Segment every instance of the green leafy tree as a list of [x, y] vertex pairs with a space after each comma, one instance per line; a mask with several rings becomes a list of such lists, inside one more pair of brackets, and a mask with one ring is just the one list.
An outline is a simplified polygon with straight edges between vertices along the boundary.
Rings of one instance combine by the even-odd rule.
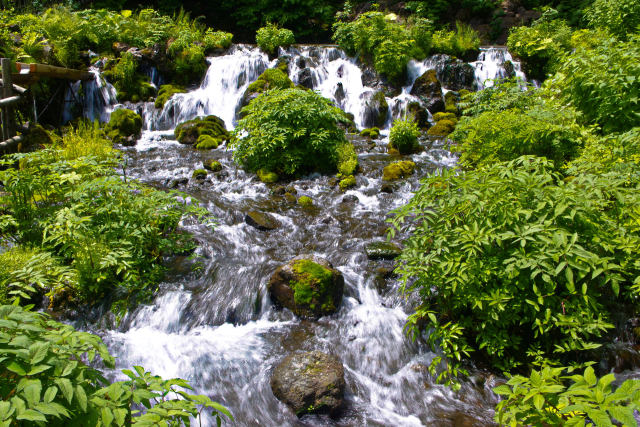
[[634, 0], [595, 0], [591, 6], [585, 10], [585, 18], [593, 28], [603, 28], [621, 39], [626, 39], [632, 34], [640, 32], [640, 4]]
[[262, 50], [270, 54], [275, 54], [278, 48], [279, 47], [287, 48], [295, 42], [294, 34], [290, 30], [279, 27], [275, 24], [270, 23], [259, 29], [256, 34], [256, 42]]

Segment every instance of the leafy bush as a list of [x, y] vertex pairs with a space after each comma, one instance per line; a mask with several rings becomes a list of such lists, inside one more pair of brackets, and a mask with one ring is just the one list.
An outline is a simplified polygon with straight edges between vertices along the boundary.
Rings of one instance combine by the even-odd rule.
[[88, 333], [75, 331], [73, 327], [53, 321], [44, 314], [34, 313], [17, 306], [1, 305], [0, 310], [0, 365], [3, 373], [0, 377], [0, 420], [5, 426], [27, 422], [45, 425], [64, 423], [71, 425], [166, 425], [190, 425], [190, 417], [198, 417], [204, 410], [211, 411], [220, 424], [224, 417], [233, 419], [228, 410], [219, 404], [202, 395], [191, 395], [186, 390], [192, 389], [186, 381], [179, 379], [164, 380], [145, 371], [139, 366], [135, 366], [135, 372], [127, 370], [122, 371], [131, 379], [110, 384], [99, 371], [87, 364], [93, 362], [97, 354], [107, 367], [113, 368], [114, 360], [99, 337]]
[[631, 36], [629, 42], [620, 42], [613, 39], [603, 40], [600, 45], [593, 49], [581, 48], [566, 59], [551, 82], [551, 88], [557, 91], [562, 99], [567, 101], [582, 113], [587, 123], [600, 126], [604, 133], [623, 132], [640, 125], [640, 116], [638, 112], [640, 83], [640, 36]]
[[412, 120], [395, 120], [390, 131], [389, 142], [390, 146], [398, 150], [402, 154], [409, 154], [415, 152], [419, 146], [418, 141], [418, 137], [420, 136], [420, 132], [416, 123]]
[[514, 27], [509, 34], [507, 45], [510, 52], [524, 61], [524, 70], [528, 77], [542, 80], [549, 74], [554, 72], [561, 62], [563, 56], [571, 51], [571, 29], [566, 22], [557, 18], [557, 11], [550, 9], [545, 12], [540, 19], [533, 23], [532, 27]]
[[233, 35], [229, 33], [221, 31], [214, 31], [210, 28], [205, 31], [204, 38], [202, 41], [205, 48], [205, 50], [222, 49], [226, 49], [230, 47], [232, 43]]
[[518, 79], [511, 79], [509, 80], [502, 80], [491, 86], [480, 91], [468, 94], [458, 105], [463, 110], [463, 114], [469, 116], [474, 116], [489, 111], [497, 112], [512, 109], [519, 109], [524, 110], [539, 102], [540, 93], [534, 87]]
[[[640, 409], [640, 380], [627, 380], [614, 390], [612, 384], [615, 380], [614, 374], [608, 374], [598, 380], [592, 367], [586, 368], [583, 375], [578, 374], [561, 376], [566, 370], [569, 374], [573, 369], [545, 367], [539, 371], [533, 370], [529, 378], [517, 375], [510, 378], [507, 384], [494, 388], [495, 392], [505, 398], [497, 405], [495, 419], [500, 425], [518, 426], [523, 425], [584, 425], [590, 423], [601, 426], [614, 425], [614, 420], [628, 426], [637, 425], [634, 412]], [[571, 385], [567, 386], [568, 380], [571, 380]]]
[[433, 50], [437, 52], [458, 56], [464, 56], [470, 53], [477, 51], [480, 45], [480, 41], [478, 33], [468, 25], [460, 22], [456, 22], [456, 31], [440, 30], [433, 33]]
[[603, 28], [621, 39], [627, 39], [629, 35], [640, 32], [640, 3], [634, 0], [595, 0], [591, 6], [585, 10], [585, 18], [593, 28]]
[[[193, 247], [187, 236], [178, 230], [178, 224], [183, 215], [191, 213], [201, 216], [205, 211], [183, 205], [173, 194], [147, 188], [134, 181], [123, 180], [113, 167], [117, 164], [113, 156], [99, 160], [96, 156], [79, 156], [81, 152], [88, 153], [94, 146], [97, 155], [107, 157], [106, 144], [88, 144], [80, 150], [58, 150], [51, 148], [33, 153], [13, 155], [4, 164], [20, 161], [21, 169], [8, 169], [0, 172], [0, 179], [5, 187], [0, 199], [4, 212], [0, 220], [0, 235], [22, 245], [38, 247], [60, 259], [63, 264], [71, 267], [77, 277], [77, 287], [69, 283], [69, 292], [73, 294], [73, 301], [94, 301], [106, 295], [113, 295], [116, 299], [131, 300], [147, 295], [162, 276], [161, 257], [163, 253], [179, 252]], [[69, 147], [81, 138], [82, 127], [63, 138], [63, 147]], [[44, 291], [63, 292], [67, 284], [63, 281], [58, 287], [55, 283], [46, 285]]]
[[345, 142], [345, 132], [338, 127], [338, 123], [344, 120], [344, 112], [331, 105], [330, 101], [313, 92], [297, 89], [269, 90], [258, 97], [242, 110], [244, 116], [236, 126], [234, 146], [234, 159], [244, 167], [252, 171], [263, 169], [285, 175], [294, 175], [308, 173], [314, 171], [336, 171], [338, 160], [337, 148]]
[[288, 29], [280, 28], [275, 24], [270, 23], [259, 29], [256, 34], [256, 42], [262, 50], [270, 54], [276, 53], [277, 48], [280, 47], [287, 48], [295, 42], [294, 33]]
[[533, 106], [524, 111], [520, 109], [510, 109], [502, 111], [488, 111], [471, 118], [467, 116], [460, 121], [451, 137], [457, 144], [453, 150], [461, 153], [460, 164], [464, 167], [477, 167], [514, 159], [522, 155], [533, 155], [546, 157], [553, 162], [556, 168], [560, 168], [563, 164], [576, 156], [588, 132], [576, 123], [576, 114], [569, 109], [564, 110], [549, 102]]
[[[619, 311], [622, 303], [634, 300], [640, 287], [640, 264], [633, 254], [640, 243], [640, 231], [636, 224], [640, 216], [638, 190], [616, 175], [581, 175], [565, 183], [548, 160], [530, 157], [522, 157], [507, 163], [499, 163], [474, 171], [465, 172], [446, 170], [439, 175], [429, 175], [411, 201], [395, 213], [392, 232], [407, 229], [411, 231], [397, 269], [401, 275], [404, 290], [418, 292], [424, 304], [409, 318], [407, 328], [417, 334], [428, 327], [430, 344], [438, 346], [449, 360], [438, 378], [448, 380], [462, 372], [460, 360], [471, 351], [497, 369], [508, 370], [526, 363], [541, 363], [547, 360], [574, 360], [582, 353], [598, 346], [596, 340], [613, 325], [607, 322], [611, 314]], [[436, 357], [432, 365], [433, 372], [443, 359]]]

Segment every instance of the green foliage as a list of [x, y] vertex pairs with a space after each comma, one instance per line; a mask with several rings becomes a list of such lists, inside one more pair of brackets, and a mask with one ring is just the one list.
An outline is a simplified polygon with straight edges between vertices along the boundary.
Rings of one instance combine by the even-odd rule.
[[608, 321], [611, 313], [618, 311], [621, 303], [633, 301], [640, 287], [638, 276], [640, 265], [633, 254], [640, 243], [638, 221], [640, 217], [638, 189], [616, 175], [581, 175], [565, 183], [548, 160], [531, 157], [522, 157], [510, 162], [496, 164], [468, 172], [445, 170], [439, 175], [429, 175], [408, 205], [396, 211], [391, 236], [398, 230], [411, 230], [398, 268], [405, 291], [417, 291], [424, 304], [411, 316], [407, 328], [419, 335], [425, 327], [431, 331], [430, 339], [433, 345], [438, 344], [448, 361], [439, 379], [449, 379], [460, 372], [462, 356], [474, 351], [496, 369], [508, 370], [526, 363], [540, 363], [546, 360], [574, 360], [583, 352], [597, 347], [597, 339], [612, 326]]
[[433, 33], [433, 51], [457, 56], [464, 56], [471, 52], [476, 52], [480, 45], [480, 41], [478, 33], [470, 26], [460, 22], [456, 22], [456, 31], [440, 30]]
[[384, 40], [376, 49], [374, 55], [374, 66], [377, 71], [388, 77], [388, 79], [397, 84], [402, 84], [406, 76], [406, 67], [412, 56], [410, 53], [415, 44], [408, 40], [393, 41], [389, 40]]
[[519, 109], [524, 110], [539, 102], [538, 99], [539, 93], [530, 85], [518, 79], [512, 79], [508, 80], [502, 80], [491, 86], [462, 98], [459, 107], [463, 110], [463, 114], [469, 116], [474, 116], [489, 111], [495, 112], [504, 111], [510, 109]]
[[465, 117], [460, 121], [451, 137], [457, 144], [453, 150], [461, 153], [460, 164], [465, 168], [485, 166], [501, 161], [511, 160], [523, 155], [533, 155], [545, 157], [554, 163], [555, 167], [559, 168], [566, 162], [577, 156], [579, 150], [589, 132], [576, 123], [576, 114], [570, 109], [563, 109], [556, 103], [548, 101], [532, 105], [524, 109], [512, 108], [501, 111], [486, 111], [472, 117]]
[[288, 29], [280, 28], [275, 24], [270, 23], [256, 31], [256, 42], [260, 48], [267, 53], [272, 54], [276, 53], [278, 47], [288, 48], [291, 45], [295, 43], [294, 33]]
[[204, 38], [202, 41], [205, 48], [205, 50], [226, 49], [230, 47], [232, 43], [233, 34], [221, 31], [214, 31], [210, 28], [205, 31]]
[[[116, 299], [135, 300], [148, 294], [161, 277], [161, 256], [165, 253], [184, 251], [193, 246], [186, 235], [177, 229], [179, 221], [186, 214], [204, 215], [204, 211], [194, 206], [186, 206], [177, 200], [174, 194], [153, 190], [133, 181], [122, 180], [113, 167], [117, 164], [114, 157], [100, 159], [94, 156], [79, 156], [80, 151], [90, 151], [86, 147], [70, 155], [68, 151], [51, 148], [32, 153], [10, 156], [4, 164], [20, 161], [20, 169], [5, 169], [0, 175], [4, 188], [0, 201], [4, 209], [0, 222], [0, 235], [21, 245], [38, 247], [72, 269], [72, 275], [57, 281], [22, 280], [34, 287], [36, 292], [49, 292], [54, 300], [57, 294], [71, 293], [72, 301], [60, 301], [65, 304], [80, 301], [94, 302], [105, 295], [114, 295]], [[63, 146], [67, 146], [80, 137], [77, 132], [63, 139]], [[106, 141], [96, 150], [99, 155], [105, 156]], [[56, 264], [51, 257], [50, 267], [42, 260], [43, 267], [53, 269]]]
[[399, 120], [394, 120], [389, 137], [389, 143], [391, 147], [397, 149], [402, 154], [410, 154], [414, 152], [419, 148], [418, 139], [420, 132], [416, 123], [412, 120]]
[[337, 147], [338, 163], [337, 168], [339, 173], [345, 176], [349, 176], [354, 174], [358, 168], [358, 159], [357, 154], [355, 148], [352, 143], [346, 141]]
[[507, 44], [509, 51], [524, 61], [525, 71], [528, 77], [538, 79], [543, 79], [558, 67], [565, 54], [571, 52], [571, 29], [566, 22], [557, 18], [557, 12], [552, 9], [547, 9], [540, 19], [533, 23], [532, 27], [515, 27], [510, 32]]
[[640, 380], [628, 380], [614, 389], [612, 386], [615, 380], [614, 373], [597, 378], [592, 367], [586, 368], [583, 375], [578, 374], [562, 376], [563, 372], [573, 372], [570, 368], [555, 368], [545, 367], [539, 371], [533, 370], [529, 378], [517, 375], [510, 378], [507, 384], [494, 388], [495, 392], [505, 398], [497, 405], [495, 419], [500, 425], [519, 426], [524, 424], [533, 426], [552, 425], [585, 426], [583, 425], [614, 426], [614, 420], [626, 426], [638, 425], [633, 413], [640, 408]]
[[190, 417], [197, 417], [204, 411], [210, 411], [220, 423], [224, 417], [234, 420], [228, 410], [205, 396], [189, 394], [190, 386], [186, 381], [179, 379], [164, 380], [145, 371], [139, 366], [135, 366], [135, 372], [128, 370], [122, 372], [131, 379], [110, 384], [99, 371], [87, 364], [95, 361], [97, 355], [107, 367], [113, 368], [114, 360], [99, 337], [88, 333], [75, 331], [73, 327], [53, 321], [43, 314], [34, 313], [17, 306], [1, 305], [0, 310], [0, 365], [2, 369], [0, 376], [0, 421], [4, 425], [17, 425], [23, 422], [45, 425], [69, 425], [73, 426], [90, 425], [118, 426], [131, 425], [190, 425]]
[[297, 89], [268, 90], [242, 110], [244, 116], [239, 122], [234, 133], [234, 159], [242, 166], [252, 171], [262, 169], [290, 176], [308, 173], [315, 171], [328, 172], [335, 171], [339, 160], [338, 149], [346, 141], [344, 131], [337, 126], [344, 118], [344, 114], [327, 100], [314, 92]]
[[638, 97], [640, 90], [640, 36], [631, 36], [629, 42], [622, 42], [611, 39], [602, 40], [596, 48], [590, 49], [584, 47], [580, 48], [566, 59], [551, 82], [550, 87], [563, 100], [567, 101], [583, 114], [586, 123], [598, 125], [604, 133], [623, 132], [640, 125], [640, 101]]
[[130, 101], [137, 102], [141, 100], [146, 101], [155, 94], [155, 90], [148, 81], [148, 77], [138, 72], [138, 63], [132, 54], [126, 51], [112, 68], [104, 72], [104, 76], [113, 84], [117, 91], [117, 97], [120, 102]]
[[409, 11], [420, 17], [427, 18], [436, 22], [448, 22], [452, 14], [461, 9], [466, 9], [475, 16], [487, 16], [499, 6], [499, 2], [492, 0], [421, 0], [419, 1], [411, 1], [407, 2], [406, 7]]
[[139, 137], [142, 127], [142, 120], [141, 116], [134, 112], [125, 108], [121, 108], [114, 111], [111, 115], [109, 122], [105, 127], [105, 131], [108, 137], [115, 143], [126, 143], [128, 138], [132, 137], [135, 138]]
[[634, 0], [595, 0], [593, 4], [585, 10], [585, 18], [592, 27], [605, 29], [612, 34], [621, 39], [627, 39], [629, 35], [640, 32], [640, 3]]

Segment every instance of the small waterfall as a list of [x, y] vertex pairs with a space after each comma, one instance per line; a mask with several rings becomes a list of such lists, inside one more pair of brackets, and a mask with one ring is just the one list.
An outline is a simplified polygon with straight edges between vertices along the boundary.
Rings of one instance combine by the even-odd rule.
[[493, 80], [502, 78], [517, 77], [523, 80], [527, 80], [521, 69], [521, 63], [518, 61], [514, 61], [511, 55], [505, 47], [489, 47], [487, 48], [482, 48], [477, 61], [471, 63], [475, 69], [475, 78], [478, 89], [493, 86]]
[[207, 58], [210, 65], [201, 86], [197, 89], [188, 93], [175, 95], [167, 101], [163, 109], [159, 114], [145, 115], [145, 130], [164, 130], [171, 129], [181, 122], [192, 119], [197, 116], [216, 115], [223, 119], [228, 129], [234, 128], [236, 110], [247, 87], [252, 82], [270, 65], [267, 55], [254, 47], [242, 45], [236, 45], [228, 55]]
[[82, 109], [82, 116], [92, 121], [108, 122], [112, 111], [117, 103], [116, 92], [115, 88], [104, 79], [97, 67], [92, 67], [88, 69], [93, 75], [95, 79], [83, 82], [79, 81], [72, 84], [70, 88], [66, 90], [63, 117], [63, 123], [67, 123], [76, 117], [73, 110], [76, 106], [80, 105]]

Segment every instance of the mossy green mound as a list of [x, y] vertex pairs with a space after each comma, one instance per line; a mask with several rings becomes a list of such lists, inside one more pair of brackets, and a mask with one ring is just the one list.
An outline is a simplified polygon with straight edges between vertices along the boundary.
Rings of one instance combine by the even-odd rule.
[[278, 67], [266, 70], [253, 82], [247, 87], [241, 101], [241, 106], [246, 106], [254, 99], [261, 94], [269, 90], [276, 89], [284, 89], [293, 88], [294, 85], [287, 73], [286, 62], [280, 62]]
[[400, 255], [403, 249], [395, 243], [383, 241], [378, 242], [373, 242], [368, 244], [365, 249], [368, 258], [372, 260], [382, 260], [380, 259], [389, 260], [394, 259]]
[[398, 161], [400, 162], [395, 162], [387, 166], [383, 169], [383, 180], [386, 181], [396, 180], [398, 179], [405, 178], [413, 174], [415, 167], [415, 163], [411, 161]]
[[204, 180], [207, 176], [208, 174], [207, 170], [203, 169], [196, 169], [192, 174], [192, 178], [198, 180]]
[[360, 132], [360, 136], [365, 137], [372, 139], [378, 139], [380, 135], [380, 129], [376, 127], [372, 127], [374, 128], [368, 128], [364, 129]]
[[111, 115], [110, 120], [106, 126], [105, 129], [107, 135], [114, 143], [118, 143], [124, 145], [135, 145], [135, 144], [141, 133], [142, 127], [142, 117], [131, 110], [125, 109], [117, 109]]
[[196, 149], [200, 149], [205, 150], [218, 148], [223, 141], [223, 139], [214, 137], [207, 134], [203, 134], [199, 136], [195, 146]]
[[436, 123], [442, 120], [449, 120], [455, 123], [457, 123], [458, 119], [456, 115], [456, 114], [448, 112], [439, 112], [433, 115], [433, 119]]
[[316, 318], [336, 312], [341, 302], [344, 285], [344, 279], [341, 273], [337, 270], [327, 261], [321, 258], [313, 256], [298, 256], [285, 265], [277, 269], [271, 277], [268, 284], [268, 289], [271, 297], [276, 305], [291, 309], [297, 316], [302, 317]]
[[297, 203], [304, 208], [308, 208], [313, 207], [313, 201], [311, 197], [307, 196], [303, 196], [299, 198], [298, 197]]
[[447, 119], [444, 119], [439, 121], [432, 127], [427, 131], [427, 135], [438, 136], [446, 136], [453, 132], [455, 128], [456, 124], [452, 121]]
[[338, 147], [338, 161], [337, 168], [339, 173], [346, 176], [355, 174], [359, 164], [357, 154], [354, 147], [352, 143], [346, 141]]
[[222, 170], [222, 165], [219, 161], [213, 160], [209, 160], [211, 161], [205, 161], [204, 164], [204, 168], [209, 171], [214, 172], [218, 172]]
[[266, 183], [274, 183], [278, 181], [279, 177], [276, 173], [268, 171], [264, 169], [259, 169], [256, 173], [261, 182]]
[[353, 175], [349, 176], [348, 176], [340, 181], [339, 183], [339, 187], [342, 191], [346, 191], [348, 189], [356, 186], [356, 181], [355, 177]]
[[444, 98], [445, 100], [445, 112], [450, 113], [457, 115], [460, 113], [457, 104], [460, 98], [458, 92], [451, 91], [446, 93]]
[[155, 107], [160, 109], [163, 108], [166, 103], [174, 94], [181, 93], [186, 93], [185, 87], [174, 85], [168, 84], [166, 85], [162, 85], [159, 90], [155, 102]]
[[[215, 115], [211, 115], [204, 118], [197, 118], [182, 123], [177, 126], [175, 130], [175, 136], [178, 141], [183, 144], [190, 145], [196, 144], [196, 148], [216, 148], [214, 147], [206, 147], [207, 144], [214, 144], [208, 139], [199, 140], [201, 136], [205, 135], [209, 136], [218, 141], [218, 145], [229, 139], [229, 134], [225, 127], [224, 121]], [[202, 147], [197, 146], [202, 143]]]

